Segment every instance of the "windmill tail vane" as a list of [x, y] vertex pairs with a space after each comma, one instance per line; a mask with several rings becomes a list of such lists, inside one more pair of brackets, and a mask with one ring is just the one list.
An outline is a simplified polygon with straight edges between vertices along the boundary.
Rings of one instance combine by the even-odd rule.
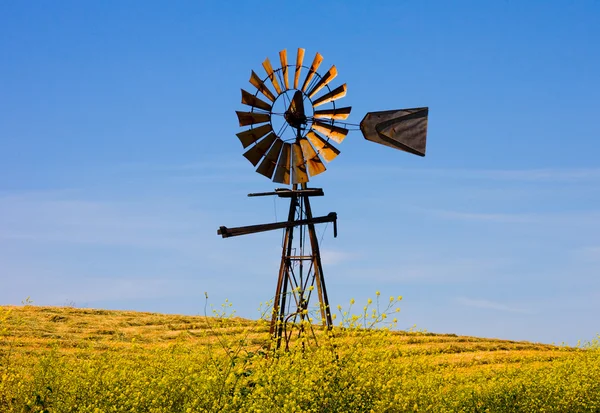
[[[256, 172], [277, 183], [291, 185], [291, 188], [278, 188], [273, 192], [253, 193], [248, 196], [274, 196], [290, 199], [287, 221], [231, 228], [221, 226], [217, 232], [224, 238], [279, 229], [284, 230], [281, 260], [274, 299], [270, 333], [277, 349], [284, 345], [287, 350], [293, 338], [306, 337], [310, 331], [315, 342], [317, 338], [311, 316], [311, 311], [320, 315], [323, 328], [330, 333], [333, 326], [315, 224], [333, 223], [334, 236], [337, 236], [337, 215], [334, 211], [322, 217], [313, 217], [310, 198], [324, 195], [322, 188], [309, 188], [307, 184], [311, 178], [326, 171], [326, 166], [341, 153], [335, 146], [343, 142], [350, 130], [345, 126], [352, 107], [338, 107], [339, 100], [347, 95], [347, 84], [332, 87], [332, 81], [337, 78], [338, 72], [335, 64], [322, 74], [318, 72], [324, 59], [320, 53], [316, 53], [310, 66], [304, 66], [305, 49], [298, 48], [295, 65], [289, 63], [286, 49], [279, 52], [280, 68], [274, 69], [268, 57], [262, 63], [266, 76], [262, 78], [252, 70], [249, 82], [255, 89], [254, 93], [241, 89], [241, 103], [249, 107], [249, 111], [236, 111], [240, 127], [250, 127], [236, 134], [246, 152], [242, 155], [256, 168]], [[425, 156], [428, 108], [418, 108], [368, 112], [359, 125], [364, 139], [413, 154]], [[308, 306], [315, 289], [318, 302], [315, 307]]]

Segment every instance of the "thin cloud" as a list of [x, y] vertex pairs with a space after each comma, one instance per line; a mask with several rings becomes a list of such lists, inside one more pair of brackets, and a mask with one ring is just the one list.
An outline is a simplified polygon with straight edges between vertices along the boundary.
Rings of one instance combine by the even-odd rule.
[[574, 250], [574, 254], [576, 258], [581, 259], [585, 261], [600, 262], [600, 246], [589, 246]]
[[322, 264], [329, 266], [335, 265], [349, 261], [356, 257], [356, 254], [344, 252], [324, 249], [320, 251]]
[[184, 209], [180, 206], [143, 202], [111, 202], [80, 200], [52, 194], [26, 194], [0, 197], [0, 238], [41, 242], [59, 242], [83, 244], [96, 244], [122, 246], [170, 249], [183, 249], [198, 242], [191, 227], [195, 227], [205, 218], [200, 212]]
[[367, 277], [372, 283], [384, 283], [403, 282], [413, 284], [435, 284], [460, 283], [482, 278], [502, 270], [506, 263], [502, 260], [496, 259], [455, 259], [447, 257], [439, 257], [438, 261], [425, 260], [421, 262], [397, 263], [393, 266], [377, 267], [359, 266], [360, 263], [373, 261], [373, 257], [366, 260], [359, 260], [350, 268], [344, 270], [343, 275], [345, 281], [362, 281]]
[[483, 222], [528, 224], [541, 224], [550, 225], [563, 224], [576, 225], [583, 224], [587, 226], [592, 225], [600, 220], [600, 210], [588, 210], [584, 211], [578, 210], [555, 213], [538, 213], [534, 214], [516, 213], [480, 212], [421, 208], [423, 209], [413, 208], [440, 218], [468, 221]]
[[523, 308], [483, 299], [474, 299], [463, 297], [459, 297], [455, 300], [459, 303], [465, 306], [473, 307], [483, 309], [487, 309], [499, 311], [504, 312], [517, 313], [528, 314], [532, 312]]
[[171, 164], [163, 164], [140, 162], [123, 163], [115, 166], [114, 168], [118, 170], [122, 169], [127, 170], [144, 172], [151, 171], [177, 172], [188, 171], [198, 171], [223, 170], [246, 169], [247, 165], [243, 161], [221, 160], [219, 161], [203, 161], [187, 163]]
[[490, 178], [506, 180], [528, 181], [541, 182], [543, 181], [557, 183], [557, 182], [568, 183], [588, 181], [595, 181], [600, 180], [600, 168], [590, 168], [586, 169], [542, 169], [520, 170], [484, 170], [477, 172], [482, 175]]
[[489, 213], [467, 212], [463, 212], [447, 210], [429, 210], [435, 215], [442, 218], [446, 218], [470, 221], [481, 221], [503, 223], [529, 223], [538, 221], [539, 217], [533, 215], [506, 213]]
[[563, 183], [578, 183], [595, 182], [600, 181], [600, 168], [558, 168], [524, 169], [472, 169], [450, 168], [405, 168], [390, 166], [380, 166], [374, 165], [364, 169], [364, 173], [375, 173], [379, 175], [383, 173], [388, 173], [401, 174], [404, 176], [413, 174], [422, 177], [430, 177], [459, 178], [469, 180], [479, 180], [483, 179], [505, 181], [534, 182]]

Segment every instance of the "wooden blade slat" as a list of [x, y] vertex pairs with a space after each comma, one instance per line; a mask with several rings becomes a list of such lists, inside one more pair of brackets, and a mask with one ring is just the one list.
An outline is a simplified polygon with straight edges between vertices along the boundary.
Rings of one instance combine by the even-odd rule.
[[282, 93], [281, 89], [274, 72], [270, 62], [268, 58], [267, 57], [263, 63], [262, 62], [263, 67], [267, 73], [267, 74], [277, 93], [280, 94]]
[[325, 171], [326, 169], [314, 148], [311, 145], [307, 138], [300, 138], [299, 142], [303, 151], [306, 161], [308, 172], [310, 176], [314, 176], [319, 174]]
[[304, 160], [301, 146], [297, 142], [292, 145], [292, 183], [295, 184], [301, 183], [305, 183], [309, 181], [308, 176], [306, 170], [306, 164]]
[[255, 167], [260, 160], [267, 152], [277, 137], [274, 133], [271, 133], [258, 142], [256, 145], [252, 146], [249, 150], [244, 153], [244, 157], [246, 157]]
[[237, 136], [240, 140], [244, 148], [249, 146], [258, 140], [272, 130], [271, 124], [266, 124], [259, 127], [250, 129], [239, 133], [238, 132]]
[[277, 164], [273, 181], [279, 183], [286, 184], [286, 185], [290, 183], [290, 160], [291, 144], [287, 143], [283, 143], [283, 145], [279, 159]]
[[288, 73], [287, 52], [285, 48], [284, 50], [280, 51], [279, 56], [280, 54], [280, 59], [282, 70], [282, 74], [284, 81], [285, 90], [289, 89]]
[[242, 94], [242, 101], [241, 103], [246, 105], [267, 111], [271, 110], [272, 106], [259, 98], [246, 91], [241, 88]]
[[304, 82], [302, 86], [302, 91], [306, 91], [306, 89], [313, 77], [315, 73], [318, 69], [323, 59], [322, 55], [321, 54], [317, 52], [314, 59], [310, 69]]
[[347, 85], [343, 83], [343, 85], [320, 97], [313, 102], [313, 108], [329, 102], [336, 100], [345, 96], [347, 91]]
[[294, 85], [294, 89], [298, 89], [298, 84], [302, 65], [304, 56], [305, 50], [301, 48], [298, 48], [296, 63], [295, 70]]
[[270, 114], [266, 113], [250, 112], [235, 111], [238, 117], [239, 122], [239, 126], [244, 126], [262, 123], [270, 121]]
[[272, 102], [276, 101], [275, 100], [275, 96], [273, 94], [267, 87], [254, 71], [252, 71], [250, 81], [250, 83], [254, 86], [265, 96]]
[[330, 69], [315, 85], [307, 94], [308, 94], [309, 98], [311, 98], [336, 77], [337, 77], [337, 70], [335, 66], [335, 65], [330, 68]]
[[330, 162], [334, 159], [339, 155], [340, 151], [329, 143], [324, 139], [313, 131], [310, 131], [305, 135], [316, 149], [318, 153], [325, 161]]
[[351, 107], [342, 107], [344, 108], [339, 108], [323, 110], [314, 111], [314, 118], [327, 118], [334, 119], [343, 120], [347, 119], [351, 111]]
[[276, 139], [264, 158], [256, 171], [257, 172], [271, 179], [275, 170], [276, 164], [282, 148], [283, 142], [281, 139]]
[[322, 133], [331, 139], [339, 143], [343, 141], [349, 131], [348, 129], [329, 124], [318, 121], [314, 121], [312, 125], [312, 129]]

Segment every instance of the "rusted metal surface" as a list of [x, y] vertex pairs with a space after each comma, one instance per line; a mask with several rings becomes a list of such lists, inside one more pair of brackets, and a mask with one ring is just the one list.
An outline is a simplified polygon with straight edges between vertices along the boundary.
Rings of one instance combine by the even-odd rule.
[[[287, 227], [285, 233], [278, 279], [274, 299], [273, 313], [271, 321], [270, 333], [275, 342], [275, 347], [279, 348], [283, 345], [285, 349], [289, 349], [291, 335], [294, 328], [300, 334], [307, 334], [302, 323], [309, 318], [308, 310], [313, 288], [316, 286], [322, 323], [327, 330], [331, 330], [333, 323], [323, 273], [317, 236], [315, 228], [317, 220], [313, 218], [309, 197], [294, 195], [290, 200], [290, 207], [288, 217], [288, 222], [306, 222], [307, 229], [310, 246], [310, 254], [302, 248], [293, 255], [294, 227]], [[302, 270], [304, 261], [309, 261], [310, 263], [307, 273], [303, 274]], [[298, 231], [301, 245], [303, 241], [303, 229], [301, 225]], [[334, 235], [337, 235], [337, 220], [333, 219]], [[331, 213], [327, 217], [333, 218], [336, 213]], [[301, 189], [307, 189], [306, 184], [302, 184]], [[312, 332], [312, 323], [308, 323], [309, 327]]]
[[309, 131], [306, 136], [312, 144], [316, 149], [318, 153], [325, 161], [329, 162], [339, 155], [340, 151], [327, 142], [327, 141], [317, 134], [312, 131]]
[[269, 78], [275, 89], [278, 94], [282, 93], [282, 91], [274, 72], [274, 71], [268, 58], [266, 58], [262, 65], [265, 70], [266, 71]]
[[326, 169], [314, 148], [312, 147], [307, 138], [300, 138], [299, 142], [302, 148], [306, 161], [308, 172], [310, 176], [314, 176], [319, 174], [325, 171]]
[[287, 53], [286, 49], [285, 49], [279, 52], [281, 66], [282, 70], [282, 76], [284, 80], [285, 91], [289, 89], [288, 70]]
[[339, 87], [324, 95], [314, 101], [313, 102], [313, 107], [317, 107], [321, 105], [341, 98], [345, 96], [347, 91], [347, 86], [348, 85], [344, 84]]
[[414, 154], [425, 157], [426, 145], [428, 110], [427, 106], [420, 108], [406, 109], [375, 112], [368, 112], [359, 125], [365, 139]]
[[322, 188], [309, 188], [297, 190], [291, 190], [288, 188], [277, 188], [274, 192], [270, 192], [252, 193], [248, 194], [248, 197], [267, 196], [271, 196], [276, 195], [282, 198], [288, 198], [299, 195], [306, 196], [323, 196], [324, 194]]
[[[315, 279], [317, 285], [317, 289], [323, 326], [331, 329], [333, 325], [328, 297], [323, 273], [318, 240], [314, 225], [314, 222], [308, 222], [309, 236], [313, 258], [314, 279]], [[304, 200], [306, 217], [312, 217], [312, 212], [309, 199]], [[337, 219], [334, 219], [334, 236], [337, 237]], [[334, 217], [337, 218], [337, 213]]]
[[269, 122], [271, 116], [267, 113], [249, 112], [236, 111], [238, 118], [239, 122], [239, 126], [245, 126], [262, 123]]
[[314, 118], [321, 118], [330, 119], [343, 120], [347, 119], [351, 111], [351, 107], [344, 107], [340, 108], [335, 108], [322, 110], [318, 110], [314, 111]]
[[264, 158], [256, 171], [257, 172], [270, 179], [271, 179], [275, 170], [276, 164], [279, 156], [282, 149], [283, 141], [280, 139], [276, 139]]
[[[242, 104], [252, 107], [251, 111], [237, 111], [240, 126], [249, 126], [253, 128], [236, 134], [245, 148], [251, 147], [244, 154], [257, 168], [257, 172], [277, 182], [289, 185], [306, 183], [314, 176], [326, 170], [323, 160], [329, 162], [340, 153], [331, 143], [343, 141], [349, 130], [339, 126], [339, 122], [348, 119], [352, 107], [336, 108], [335, 101], [346, 95], [348, 85], [344, 84], [332, 90], [330, 86], [338, 73], [335, 64], [322, 76], [317, 72], [322, 66], [323, 56], [317, 51], [309, 68], [304, 66], [305, 50], [298, 47], [295, 62], [290, 65], [286, 49], [279, 51], [281, 68], [274, 68], [269, 58], [265, 58], [262, 65], [267, 74], [266, 78], [262, 79], [252, 70], [249, 82], [258, 90], [254, 94], [242, 89]], [[283, 94], [290, 90], [291, 85], [295, 91], [286, 110], [282, 113], [273, 110], [273, 103]], [[329, 103], [334, 107], [318, 110], [314, 109], [310, 117], [306, 115], [304, 99], [309, 99], [314, 108]], [[271, 146], [264, 147], [272, 138], [269, 133], [283, 135], [276, 137], [284, 142], [270, 150]], [[285, 124], [278, 123], [277, 131], [272, 129], [274, 117], [284, 116]], [[289, 127], [301, 133], [294, 139], [285, 134]], [[308, 70], [301, 83], [300, 79], [304, 67]], [[290, 80], [290, 68], [294, 71], [293, 80]], [[328, 92], [313, 101], [312, 100], [324, 91]], [[276, 93], [267, 82], [268, 77]], [[306, 138], [302, 142], [297, 139]], [[319, 136], [317, 132], [326, 137]], [[257, 96], [259, 92], [263, 95]]]
[[[270, 327], [270, 335], [275, 341], [276, 348], [279, 349], [281, 345], [281, 341], [283, 333], [283, 324], [285, 319], [287, 292], [287, 287], [289, 283], [290, 273], [290, 268], [293, 261], [288, 257], [292, 256], [293, 238], [294, 226], [286, 227], [278, 276], [277, 285], [274, 297], [272, 317]], [[296, 208], [298, 204], [297, 200], [297, 196], [294, 195], [290, 200], [289, 212], [287, 221], [290, 222], [294, 220], [296, 215]], [[297, 185], [293, 185], [293, 190], [297, 189]]]
[[313, 129], [325, 135], [338, 143], [341, 143], [348, 133], [349, 131], [348, 129], [340, 127], [319, 121], [314, 121], [312, 125]]
[[330, 69], [315, 85], [307, 94], [311, 99], [324, 87], [332, 81], [338, 75], [337, 69], [334, 64]]
[[[274, 113], [272, 104], [242, 89], [242, 103], [253, 108], [250, 112], [237, 112], [240, 126], [253, 125], [249, 129], [236, 134], [246, 150], [244, 155], [256, 168], [257, 172], [279, 183], [292, 185], [292, 189], [278, 188], [273, 192], [248, 194], [253, 197], [273, 195], [289, 199], [290, 205], [287, 221], [232, 228], [220, 227], [217, 233], [224, 238], [284, 228], [284, 237], [280, 266], [274, 300], [270, 332], [277, 348], [284, 344], [287, 350], [293, 330], [302, 335], [311, 331], [313, 339], [317, 340], [308, 311], [313, 311], [309, 304], [315, 288], [323, 326], [330, 330], [333, 326], [315, 224], [333, 222], [334, 236], [337, 236], [337, 215], [333, 213], [313, 219], [310, 201], [310, 196], [323, 196], [321, 188], [307, 188], [308, 178], [326, 171], [323, 161], [330, 162], [341, 153], [333, 144], [342, 142], [350, 131], [337, 125], [353, 125], [342, 121], [348, 119], [352, 107], [336, 107], [335, 101], [345, 96], [347, 91], [346, 83], [332, 90], [330, 85], [337, 75], [336, 65], [321, 77], [317, 71], [324, 60], [320, 53], [316, 54], [301, 87], [298, 87], [305, 53], [304, 49], [298, 48], [295, 65], [289, 65], [285, 48], [279, 54], [281, 69], [274, 70], [268, 57], [262, 64], [278, 96], [290, 89], [289, 68], [294, 68], [293, 86], [296, 90], [285, 113]], [[359, 125], [366, 139], [418, 155], [425, 156], [428, 108], [417, 108], [368, 113]], [[272, 103], [277, 98], [253, 70], [249, 82]], [[295, 137], [279, 137], [272, 129], [272, 116], [283, 116], [287, 123], [277, 127], [281, 134], [289, 127], [295, 131]], [[327, 93], [312, 101], [313, 109], [330, 102], [332, 107], [313, 111], [312, 117], [306, 117], [304, 99], [311, 100], [326, 88]]]
[[304, 93], [310, 82], [314, 76], [323, 60], [323, 58], [321, 54], [317, 52], [313, 61], [310, 68], [306, 78], [301, 89]]
[[243, 89], [241, 89], [242, 95], [242, 99], [241, 103], [246, 105], [267, 111], [271, 111], [272, 105], [251, 94]]
[[[292, 333], [308, 334], [305, 328], [311, 330], [315, 339], [312, 323], [302, 324], [311, 317], [308, 311], [314, 288], [318, 297], [318, 310], [321, 315], [321, 323], [329, 332], [332, 328], [333, 324], [320, 255], [320, 250], [315, 225], [325, 223], [333, 223], [334, 236], [337, 236], [337, 214], [332, 212], [325, 216], [313, 217], [309, 197], [315, 195], [323, 195], [321, 188], [308, 188], [304, 183], [298, 191], [298, 185], [294, 185], [292, 190], [280, 189], [272, 193], [250, 194], [255, 196], [289, 194], [290, 204], [287, 221], [230, 228], [221, 226], [216, 233], [225, 238], [280, 229], [285, 229], [280, 266], [274, 300], [270, 331], [275, 347], [289, 349]], [[309, 248], [303, 247], [306, 240], [304, 234], [308, 235]]]
[[297, 55], [295, 70], [294, 81], [294, 89], [298, 89], [298, 84], [302, 66], [305, 50], [302, 48], [298, 48]]
[[271, 133], [261, 140], [244, 153], [244, 157], [246, 157], [255, 167], [260, 160], [267, 152], [269, 148], [270, 148], [274, 141], [278, 139], [274, 133]]
[[288, 109], [284, 114], [285, 119], [288, 123], [288, 124], [294, 128], [301, 128], [307, 124], [307, 118], [305, 114], [304, 103], [304, 97], [302, 92], [298, 90], [294, 94]]
[[276, 98], [260, 78], [253, 70], [251, 73], [250, 83], [254, 86], [266, 97], [272, 102], [274, 102]]
[[304, 183], [308, 182], [308, 176], [306, 170], [306, 164], [303, 155], [301, 146], [297, 142], [292, 145], [292, 184]]
[[241, 132], [236, 134], [240, 140], [244, 148], [249, 146], [255, 142], [268, 133], [272, 131], [272, 128], [270, 124], [266, 124], [258, 127]]
[[291, 144], [287, 143], [284, 143], [282, 149], [275, 171], [274, 182], [286, 184], [286, 185], [290, 183], [290, 160]]
[[293, 220], [281, 222], [265, 224], [261, 224], [239, 227], [230, 228], [222, 226], [218, 229], [217, 234], [225, 238], [256, 233], [304, 225], [311, 224], [315, 224], [333, 222], [337, 221], [337, 215], [334, 211], [328, 214], [329, 215], [312, 218], [314, 217], [298, 220]]

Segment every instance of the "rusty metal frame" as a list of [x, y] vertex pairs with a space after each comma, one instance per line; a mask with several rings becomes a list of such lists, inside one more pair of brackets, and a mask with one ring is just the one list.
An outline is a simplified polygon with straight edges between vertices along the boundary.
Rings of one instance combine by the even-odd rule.
[[[284, 346], [285, 350], [289, 350], [294, 329], [298, 330], [297, 338], [306, 334], [304, 323], [311, 315], [307, 313], [312, 294], [311, 287], [316, 287], [322, 324], [325, 329], [331, 330], [333, 326], [321, 259], [318, 239], [313, 218], [309, 192], [302, 192], [307, 189], [306, 183], [302, 183], [301, 189], [291, 196], [288, 214], [288, 222], [295, 222], [299, 225], [286, 227], [283, 240], [282, 253], [269, 332], [272, 339], [271, 345], [278, 349]], [[302, 244], [305, 231], [307, 229], [310, 248], [310, 253], [304, 253]], [[297, 230], [301, 250], [299, 254], [293, 254], [294, 236]], [[316, 341], [316, 336], [310, 322], [312, 337]], [[310, 262], [306, 272], [304, 266], [305, 260]], [[292, 189], [296, 191], [298, 184]]]

